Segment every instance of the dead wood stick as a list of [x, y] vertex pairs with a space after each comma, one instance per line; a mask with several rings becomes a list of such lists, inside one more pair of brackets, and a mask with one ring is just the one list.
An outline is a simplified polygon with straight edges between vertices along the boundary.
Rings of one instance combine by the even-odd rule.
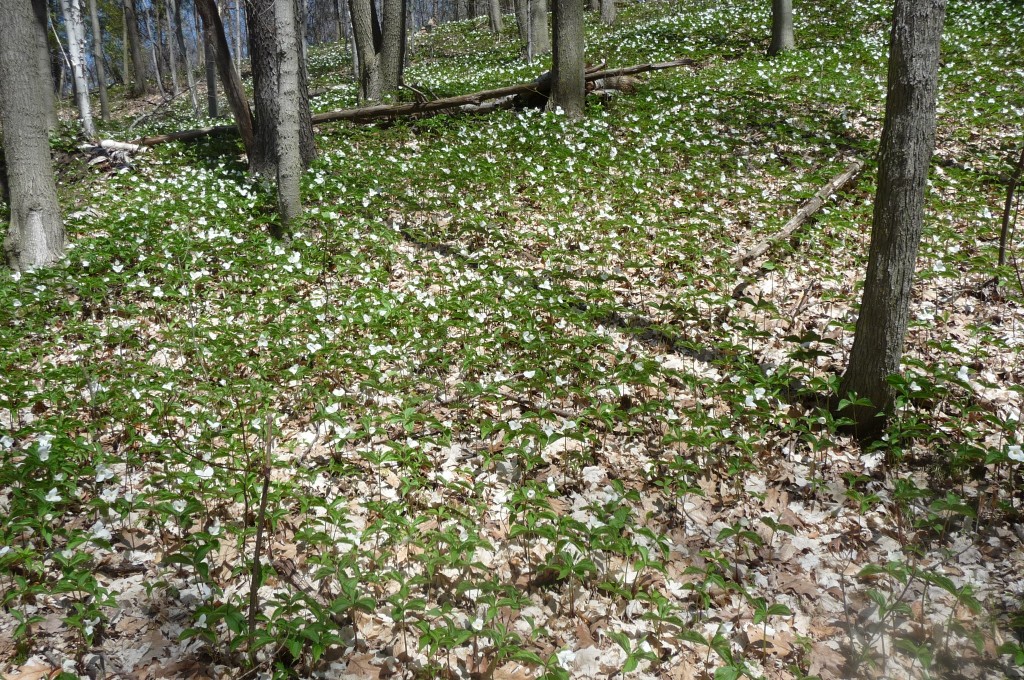
[[855, 160], [848, 164], [842, 172], [834, 177], [811, 198], [801, 205], [796, 214], [779, 231], [732, 259], [733, 266], [740, 266], [764, 254], [771, 246], [780, 241], [788, 238], [822, 207], [830, 196], [843, 188], [849, 183], [860, 173], [864, 166], [863, 161]]

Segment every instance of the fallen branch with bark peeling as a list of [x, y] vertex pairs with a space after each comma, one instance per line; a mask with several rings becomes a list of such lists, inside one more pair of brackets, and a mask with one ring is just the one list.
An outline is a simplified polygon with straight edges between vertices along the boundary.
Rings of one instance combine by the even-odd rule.
[[[491, 109], [482, 106], [485, 102], [518, 96], [536, 96], [546, 99], [550, 92], [550, 71], [534, 81], [435, 100], [393, 104], [385, 104], [320, 113], [312, 116], [313, 125], [337, 121], [348, 121], [358, 123], [365, 123], [398, 117], [417, 116], [468, 107], [468, 111], [484, 112]], [[588, 71], [585, 75], [586, 82], [619, 77], [686, 66], [695, 66], [698, 62], [692, 59], [685, 58], [666, 62], [642, 64], [618, 68]], [[228, 132], [236, 129], [234, 125], [224, 125], [184, 131], [138, 139], [133, 143], [143, 146], [152, 146], [168, 142], [194, 140], [208, 135]]]
[[[731, 264], [737, 268], [761, 256], [777, 243], [789, 238], [819, 210], [831, 196], [851, 184], [864, 168], [864, 162], [860, 160], [853, 160], [837, 175], [817, 191], [815, 195], [802, 204], [795, 215], [778, 231], [732, 259]], [[731, 298], [740, 299], [752, 281], [743, 279], [733, 290]]]
[[744, 252], [734, 257], [731, 263], [735, 266], [740, 266], [762, 255], [774, 244], [788, 238], [822, 207], [831, 195], [841, 190], [860, 174], [864, 166], [863, 161], [855, 160], [848, 164], [842, 172], [834, 177], [811, 198], [801, 205], [796, 214], [785, 224], [783, 228]]

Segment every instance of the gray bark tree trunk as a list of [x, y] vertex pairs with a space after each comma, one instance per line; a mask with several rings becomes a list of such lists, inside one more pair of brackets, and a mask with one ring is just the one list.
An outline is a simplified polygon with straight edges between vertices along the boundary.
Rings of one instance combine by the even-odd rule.
[[92, 116], [89, 95], [89, 89], [85, 66], [85, 36], [81, 10], [78, 0], [61, 0], [64, 17], [68, 43], [68, 51], [74, 79], [76, 98], [81, 122], [86, 136], [90, 139], [96, 139], [96, 130]]
[[504, 26], [501, 8], [500, 4], [500, 0], [488, 0], [488, 13], [489, 27], [492, 33], [499, 34], [503, 31]]
[[601, 21], [606, 25], [612, 25], [617, 17], [617, 15], [615, 0], [600, 0], [600, 11]]
[[110, 116], [102, 43], [102, 35], [97, 8], [96, 0], [89, 0], [89, 7], [92, 31], [92, 46], [101, 106], [101, 119], [109, 122]]
[[135, 0], [123, 0], [123, 5], [128, 42], [128, 47], [131, 57], [131, 64], [132, 82], [131, 93], [133, 97], [140, 97], [149, 90], [146, 75], [146, 68], [143, 56], [142, 43], [135, 4]]
[[310, 120], [308, 109], [303, 113], [301, 109], [300, 61], [294, 0], [274, 0], [275, 22], [278, 43], [277, 94], [276, 141], [278, 198], [279, 212], [283, 230], [289, 229], [302, 212], [300, 183], [303, 166], [301, 148], [300, 119]]
[[160, 41], [159, 37], [153, 28], [153, 23], [151, 15], [152, 11], [155, 11], [155, 7], [150, 7], [150, 11], [145, 12], [145, 16], [147, 32], [150, 38], [151, 45], [150, 52], [154, 68], [154, 72], [158, 91], [162, 96], [166, 94], [161, 73], [161, 66], [159, 56]]
[[[278, 109], [278, 85], [280, 77], [280, 61], [284, 52], [290, 50], [300, 54], [298, 19], [299, 13], [293, 8], [290, 14], [293, 27], [289, 34], [292, 42], [288, 44], [282, 43], [277, 28], [276, 10], [279, 6], [278, 0], [248, 0], [246, 5], [250, 60], [252, 67], [255, 110], [255, 144], [249, 159], [251, 172], [271, 178], [276, 177], [278, 156], [277, 127], [275, 122], [280, 116]], [[307, 78], [303, 63], [299, 58], [299, 118], [302, 165], [307, 166], [315, 156], [315, 150], [311, 115], [309, 109]]]
[[11, 218], [4, 244], [5, 258], [10, 267], [20, 271], [48, 265], [62, 258], [65, 251], [65, 234], [60, 213], [53, 176], [48, 139], [46, 104], [37, 80], [37, 67], [26, 67], [24, 51], [27, 46], [36, 44], [40, 35], [46, 36], [46, 23], [41, 24], [32, 2], [0, 2], [0, 63], [0, 123], [4, 131], [3, 140], [9, 183]]
[[553, 0], [553, 29], [552, 82], [551, 97], [548, 104], [549, 109], [560, 109], [569, 117], [574, 119], [583, 116], [585, 96], [584, 0]]
[[379, 53], [380, 85], [382, 97], [390, 96], [396, 93], [401, 83], [402, 57], [404, 52], [405, 32], [405, 0], [383, 0], [383, 18], [381, 30], [381, 43]]
[[377, 51], [375, 45], [373, 25], [374, 6], [371, 0], [349, 0], [350, 12], [352, 19], [354, 40], [356, 45], [357, 59], [359, 67], [360, 99], [367, 102], [375, 102], [380, 101], [382, 92], [381, 87], [381, 76]]
[[252, 114], [238, 73], [232, 62], [230, 50], [224, 28], [214, 0], [195, 0], [195, 4], [204, 22], [204, 31], [212, 35], [214, 46], [214, 59], [231, 109], [240, 133], [247, 155], [251, 157], [254, 151], [254, 126]]
[[[180, 85], [178, 73], [179, 69], [179, 60], [177, 54], [177, 48], [174, 36], [175, 35], [174, 22], [170, 5], [164, 7], [165, 13], [167, 29], [168, 62], [172, 81], [172, 91], [175, 96], [180, 92]], [[159, 15], [157, 19], [159, 23]]]
[[[32, 0], [32, 8], [34, 15], [33, 29], [30, 34], [33, 41], [33, 52], [36, 58], [37, 76], [39, 85], [41, 102], [44, 108], [47, 133], [56, 131], [59, 122], [56, 111], [54, 85], [49, 48], [46, 31], [48, 16], [46, 0]], [[42, 26], [42, 30], [35, 30]]]
[[205, 26], [202, 30], [207, 92], [207, 109], [209, 118], [217, 118], [219, 115], [217, 95], [217, 87], [215, 39], [211, 27]]
[[774, 56], [784, 51], [792, 49], [795, 43], [793, 28], [792, 0], [772, 0], [772, 19], [771, 42], [767, 52], [769, 56]]
[[938, 66], [946, 0], [896, 0], [892, 21], [886, 107], [880, 150], [878, 183], [875, 201], [869, 258], [863, 294], [850, 361], [841, 383], [840, 396], [854, 394], [871, 405], [854, 405], [842, 412], [852, 417], [861, 436], [871, 436], [881, 429], [893, 404], [895, 392], [886, 379], [899, 371], [909, 316], [909, 307], [918, 247], [922, 233], [927, 175], [934, 148]]
[[168, 0], [169, 5], [168, 14], [169, 19], [173, 18], [173, 36], [185, 67], [186, 79], [194, 112], [197, 117], [201, 114], [196, 90], [196, 85], [191, 58], [184, 39], [181, 16], [181, 3], [176, 0]]
[[532, 61], [534, 57], [550, 53], [551, 47], [548, 25], [548, 5], [547, 0], [529, 0], [530, 29], [528, 59]]
[[523, 53], [524, 57], [530, 60], [531, 56], [529, 48], [530, 40], [530, 29], [528, 0], [513, 0], [515, 14], [519, 37], [523, 45]]

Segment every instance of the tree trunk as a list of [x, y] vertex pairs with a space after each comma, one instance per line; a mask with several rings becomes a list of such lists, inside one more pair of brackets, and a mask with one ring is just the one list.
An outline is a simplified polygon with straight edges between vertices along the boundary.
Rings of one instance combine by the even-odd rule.
[[[274, 0], [275, 20], [279, 60], [277, 71], [277, 115], [273, 123], [276, 128], [276, 165], [279, 213], [283, 230], [288, 230], [302, 212], [300, 185], [303, 164], [300, 149], [300, 122], [302, 118], [300, 90], [300, 61], [294, 0]], [[309, 121], [308, 109], [303, 116]]]
[[529, 4], [530, 22], [529, 60], [541, 55], [548, 54], [551, 50], [551, 44], [549, 35], [547, 14], [548, 8], [547, 0], [527, 0]]
[[792, 0], [772, 0], [772, 22], [771, 41], [767, 54], [773, 56], [793, 48], [795, 43], [794, 39], [792, 5]]
[[231, 55], [223, 25], [213, 0], [195, 0], [196, 9], [200, 12], [204, 23], [204, 31], [212, 35], [214, 46], [214, 58], [226, 95], [247, 154], [251, 157], [254, 152], [254, 125], [251, 111], [239, 76], [231, 60]]
[[497, 35], [501, 33], [504, 27], [502, 13], [500, 4], [500, 0], [488, 0], [488, 13], [489, 25], [491, 32]]
[[131, 93], [133, 97], [140, 97], [148, 91], [148, 84], [146, 76], [146, 67], [144, 62], [141, 36], [139, 30], [138, 18], [135, 7], [136, 0], [123, 0], [123, 6], [132, 66], [132, 84]]
[[584, 28], [583, 24], [584, 8], [584, 0], [553, 0], [553, 24], [554, 30], [551, 97], [548, 105], [549, 109], [560, 109], [570, 118], [578, 118], [583, 115], [585, 96], [585, 87]]
[[[54, 83], [49, 50], [49, 45], [46, 33], [48, 14], [46, 0], [32, 0], [32, 8], [34, 15], [33, 28], [30, 35], [34, 42], [33, 53], [36, 58], [37, 76], [37, 81], [40, 92], [40, 101], [44, 109], [46, 128], [48, 133], [55, 131], [59, 121], [56, 113]], [[33, 30], [38, 26], [42, 26], [42, 31]]]
[[609, 25], [613, 24], [617, 16], [615, 0], [600, 0], [600, 14], [602, 23]]
[[193, 72], [193, 67], [189, 53], [185, 43], [182, 26], [181, 15], [181, 4], [175, 0], [168, 0], [169, 5], [168, 14], [169, 19], [173, 16], [173, 37], [177, 44], [185, 66], [186, 78], [194, 113], [197, 117], [201, 114], [197, 96], [195, 78]]
[[396, 93], [401, 83], [400, 79], [405, 37], [405, 0], [383, 0], [383, 11], [382, 36], [379, 54], [380, 86], [382, 97], [389, 97]]
[[102, 43], [102, 34], [95, 0], [89, 0], [90, 17], [93, 35], [92, 46], [101, 106], [101, 119], [108, 122], [110, 117]]
[[153, 29], [153, 21], [151, 15], [155, 7], [150, 7], [150, 11], [145, 12], [146, 26], [149, 37], [152, 44], [150, 51], [154, 66], [155, 76], [158, 91], [162, 96], [166, 95], [161, 73], [161, 67], [159, 55], [160, 47], [160, 42], [159, 37]]
[[77, 102], [80, 118], [86, 136], [91, 140], [96, 138], [96, 130], [92, 117], [88, 81], [85, 70], [85, 39], [81, 11], [78, 0], [61, 0], [67, 35], [69, 55], [74, 79]]
[[215, 38], [211, 26], [206, 25], [202, 30], [207, 92], [207, 100], [208, 116], [216, 119], [219, 115], [217, 96], [216, 75], [216, 59]]
[[519, 36], [523, 46], [523, 53], [528, 60], [531, 61], [532, 53], [530, 50], [530, 29], [528, 0], [513, 0], [514, 4], [514, 9]]
[[48, 265], [63, 258], [65, 250], [65, 234], [61, 218], [53, 176], [47, 130], [47, 106], [38, 79], [38, 69], [36, 64], [26, 65], [24, 50], [46, 36], [45, 13], [42, 24], [33, 2], [0, 2], [0, 60], [0, 122], [4, 130], [3, 145], [8, 172], [11, 218], [4, 244], [5, 258], [10, 267], [20, 271]]
[[[276, 122], [281, 115], [278, 109], [278, 85], [280, 78], [280, 61], [284, 52], [291, 50], [300, 55], [301, 48], [297, 41], [300, 34], [297, 23], [299, 14], [293, 7], [290, 15], [294, 24], [290, 34], [295, 40], [289, 44], [281, 43], [277, 31], [276, 9], [280, 6], [279, 0], [248, 0], [246, 7], [250, 43], [249, 49], [252, 68], [255, 110], [255, 143], [250, 159], [250, 172], [274, 178], [277, 173], [278, 146]], [[315, 156], [315, 152], [305, 70], [300, 58], [298, 92], [301, 159], [303, 166], [308, 166]]]
[[854, 394], [871, 405], [855, 405], [842, 412], [852, 417], [861, 436], [876, 435], [884, 425], [885, 415], [892, 410], [895, 394], [887, 378], [899, 371], [909, 316], [909, 307], [919, 241], [922, 233], [927, 176], [934, 147], [938, 65], [946, 0], [896, 0], [892, 21], [886, 107], [880, 150], [878, 183], [875, 201], [869, 258], [862, 301], [849, 365], [841, 383], [840, 396]]
[[[167, 44], [168, 48], [168, 63], [172, 81], [172, 91], [174, 95], [180, 94], [180, 84], [178, 72], [179, 61], [177, 55], [177, 47], [174, 36], [175, 32], [173, 23], [171, 7], [168, 4], [165, 8]], [[159, 14], [157, 18], [159, 23]]]
[[353, 32], [356, 45], [359, 68], [360, 100], [368, 102], [378, 102], [381, 98], [381, 77], [377, 53], [375, 47], [373, 24], [374, 7], [371, 0], [349, 0], [350, 13], [352, 18]]

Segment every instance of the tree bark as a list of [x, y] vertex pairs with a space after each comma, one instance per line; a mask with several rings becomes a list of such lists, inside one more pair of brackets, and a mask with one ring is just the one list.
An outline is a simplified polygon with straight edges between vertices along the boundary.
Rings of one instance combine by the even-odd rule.
[[140, 97], [148, 91], [148, 84], [146, 76], [146, 68], [143, 57], [141, 36], [139, 30], [138, 18], [135, 7], [136, 0], [123, 0], [123, 5], [132, 69], [132, 84], [131, 93], [133, 97]]
[[547, 0], [527, 0], [529, 12], [530, 26], [528, 57], [529, 61], [541, 55], [548, 54], [551, 50], [551, 45], [548, 27], [548, 5]]
[[177, 96], [180, 92], [180, 84], [178, 72], [179, 61], [177, 53], [177, 47], [175, 37], [174, 18], [172, 18], [172, 6], [173, 0], [168, 0], [169, 4], [165, 6], [164, 10], [166, 21], [167, 31], [168, 61], [172, 82], [172, 93]]
[[850, 361], [841, 384], [840, 396], [854, 394], [871, 405], [854, 405], [842, 412], [852, 417], [861, 436], [878, 434], [894, 404], [895, 393], [887, 378], [899, 371], [909, 316], [909, 306], [918, 249], [922, 231], [927, 177], [934, 146], [938, 64], [946, 0], [896, 0], [892, 21], [886, 107], [880, 150], [878, 184], [875, 201], [869, 258], [863, 294]]
[[782, 52], [793, 48], [795, 43], [794, 39], [792, 5], [792, 0], [772, 0], [772, 21], [771, 42], [767, 52], [769, 56], [774, 56]]
[[551, 97], [548, 105], [548, 109], [560, 109], [571, 119], [583, 117], [585, 97], [585, 58], [583, 17], [584, 13], [584, 0], [553, 0], [554, 49], [552, 63], [552, 78]]
[[504, 27], [502, 13], [500, 4], [500, 0], [488, 0], [488, 11], [489, 27], [492, 33], [498, 35], [503, 31]]
[[40, 100], [45, 112], [46, 132], [50, 133], [56, 130], [59, 122], [56, 111], [55, 100], [54, 82], [46, 30], [48, 15], [46, 0], [32, 0], [32, 8], [34, 15], [34, 20], [31, 25], [32, 50], [36, 60], [38, 85], [40, 92]]
[[214, 45], [214, 58], [226, 95], [247, 154], [251, 157], [254, 150], [254, 126], [252, 114], [238, 73], [232, 62], [226, 35], [214, 0], [195, 0], [196, 9], [200, 12], [204, 23], [204, 30], [212, 34]]
[[283, 230], [288, 230], [301, 215], [302, 209], [300, 190], [300, 183], [303, 165], [301, 150], [300, 119], [309, 120], [308, 107], [304, 114], [301, 110], [300, 83], [300, 64], [296, 16], [294, 0], [274, 0], [275, 22], [278, 43], [277, 94], [277, 116], [274, 122], [276, 127], [277, 161], [276, 165], [279, 213]]
[[602, 23], [609, 25], [613, 24], [617, 17], [617, 12], [615, 2], [615, 0], [600, 0], [600, 14]]
[[80, 5], [77, 0], [61, 0], [68, 43], [68, 50], [75, 87], [75, 91], [79, 114], [85, 135], [91, 140], [96, 138], [96, 129], [92, 117], [88, 81], [85, 68], [85, 38]]
[[522, 55], [527, 59], [528, 63], [532, 63], [532, 54], [530, 50], [530, 29], [528, 0], [513, 0], [513, 4], [516, 20], [519, 37], [522, 43]]
[[91, 24], [93, 35], [92, 46], [101, 106], [101, 119], [108, 122], [110, 117], [106, 78], [102, 45], [102, 34], [97, 9], [96, 0], [89, 0], [89, 5]]
[[194, 112], [197, 117], [201, 114], [196, 90], [196, 85], [191, 58], [184, 39], [181, 17], [181, 3], [176, 0], [168, 0], [169, 6], [168, 15], [169, 19], [173, 16], [173, 37], [176, 42], [185, 67], [187, 84]]
[[207, 110], [209, 118], [217, 118], [219, 114], [217, 97], [216, 72], [217, 68], [216, 61], [215, 36], [214, 38], [212, 27], [205, 25], [202, 30], [207, 92]]
[[355, 40], [359, 68], [360, 100], [368, 102], [378, 102], [381, 98], [381, 76], [374, 36], [373, 26], [374, 8], [372, 0], [349, 0], [350, 14], [352, 18], [354, 40]]
[[11, 218], [4, 244], [5, 257], [9, 266], [20, 271], [48, 265], [62, 258], [65, 251], [65, 233], [61, 218], [51, 164], [47, 125], [47, 107], [38, 82], [38, 69], [36, 64], [25, 65], [25, 46], [37, 45], [40, 35], [46, 36], [46, 28], [31, 2], [0, 2], [0, 63], [0, 124], [4, 129], [3, 142], [8, 174]]
[[[156, 8], [152, 6], [144, 13], [145, 17], [147, 32], [152, 44], [150, 51], [151, 56], [154, 66], [154, 70], [157, 88], [162, 97], [166, 95], [161, 72], [161, 66], [159, 54], [160, 48], [160, 42], [158, 34], [155, 32], [153, 26], [152, 13]], [[155, 22], [159, 27], [159, 21]]]
[[[277, 30], [276, 10], [279, 6], [278, 0], [248, 0], [246, 7], [250, 44], [249, 49], [252, 68], [255, 110], [255, 143], [250, 159], [250, 172], [272, 178], [276, 176], [278, 155], [277, 126], [275, 122], [280, 116], [278, 109], [279, 97], [280, 61], [285, 51], [292, 50], [298, 55], [301, 50], [298, 40], [299, 32], [297, 24], [298, 14], [294, 9], [289, 13], [295, 25], [289, 34], [295, 40], [290, 44], [281, 43]], [[303, 167], [308, 166], [315, 156], [315, 150], [306, 79], [306, 73], [299, 59], [299, 111], [297, 122], [300, 126], [301, 154]]]
[[396, 93], [401, 83], [401, 69], [405, 38], [405, 0], [383, 0], [383, 15], [381, 44], [379, 51], [380, 84], [382, 97], [388, 97]]

